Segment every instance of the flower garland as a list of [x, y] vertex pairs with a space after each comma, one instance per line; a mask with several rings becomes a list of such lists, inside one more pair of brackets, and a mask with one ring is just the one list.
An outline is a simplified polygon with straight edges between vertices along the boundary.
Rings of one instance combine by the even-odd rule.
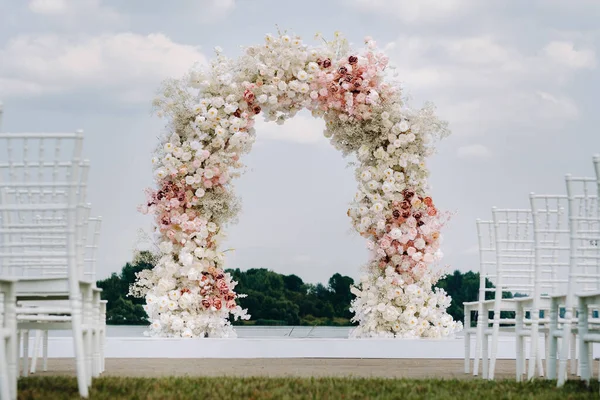
[[277, 38], [267, 34], [264, 45], [249, 47], [237, 61], [226, 58], [217, 48], [217, 56], [208, 69], [193, 69], [185, 79], [166, 82], [161, 96], [155, 102], [160, 114], [170, 119], [169, 132], [162, 136], [153, 160], [157, 189], [148, 191], [146, 204], [140, 210], [155, 215], [161, 256], [155, 268], [140, 273], [130, 293], [146, 297], [146, 310], [151, 320], [150, 335], [176, 337], [222, 337], [235, 336], [228, 317], [248, 319], [248, 315], [235, 301], [242, 296], [234, 291], [236, 283], [223, 269], [224, 255], [218, 248], [224, 237], [224, 226], [235, 218], [240, 206], [233, 190], [232, 180], [242, 172], [241, 155], [249, 152], [255, 138], [254, 117], [262, 113], [266, 120], [282, 123], [304, 108], [326, 121], [325, 136], [345, 155], [357, 155], [358, 192], [348, 213], [356, 230], [365, 237], [373, 255], [365, 268], [366, 274], [352, 290], [356, 297], [351, 306], [359, 325], [352, 335], [358, 337], [437, 337], [449, 335], [462, 327], [445, 312], [451, 301], [442, 290], [431, 290], [441, 275], [432, 271], [431, 265], [441, 259], [439, 231], [444, 221], [427, 192], [427, 170], [424, 158], [433, 153], [432, 141], [448, 134], [445, 124], [436, 118], [431, 105], [416, 111], [404, 107], [399, 84], [389, 78], [388, 56], [378, 50], [372, 38], [365, 39], [366, 49], [360, 52], [351, 51], [346, 40], [336, 33], [336, 39], [317, 48], [308, 47], [297, 37], [280, 34]]

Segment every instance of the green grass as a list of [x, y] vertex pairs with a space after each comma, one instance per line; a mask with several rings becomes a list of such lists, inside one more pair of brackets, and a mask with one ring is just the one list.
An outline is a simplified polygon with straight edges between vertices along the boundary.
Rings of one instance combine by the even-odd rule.
[[[131, 378], [103, 377], [95, 380], [89, 399], [138, 399], [142, 400], [184, 399], [188, 400], [205, 399], [233, 400], [238, 399], [333, 399], [337, 400], [356, 399], [520, 399], [598, 399], [598, 383], [594, 381], [589, 389], [580, 381], [569, 381], [564, 388], [557, 389], [555, 382], [543, 380], [520, 384], [513, 381], [455, 380], [358, 379], [342, 378], [237, 378], [230, 377], [215, 378]], [[68, 377], [33, 377], [19, 380], [19, 399], [42, 399], [46, 400], [78, 398], [76, 380]]]

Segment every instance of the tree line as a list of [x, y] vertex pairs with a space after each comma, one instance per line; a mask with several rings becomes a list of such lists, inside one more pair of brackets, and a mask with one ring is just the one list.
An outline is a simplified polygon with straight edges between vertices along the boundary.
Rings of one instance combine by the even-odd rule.
[[[353, 325], [350, 321], [352, 314], [349, 310], [350, 303], [354, 296], [350, 293], [350, 286], [354, 284], [353, 278], [336, 273], [329, 279], [326, 285], [306, 283], [296, 275], [284, 275], [264, 268], [242, 271], [238, 269], [227, 270], [238, 283], [235, 292], [248, 294], [238, 302], [243, 308], [247, 308], [252, 317], [250, 321], [237, 321], [236, 324], [277, 325], [331, 325], [336, 326]], [[119, 274], [113, 273], [109, 278], [98, 281], [98, 287], [103, 289], [102, 296], [107, 302], [107, 323], [118, 325], [144, 325], [148, 323], [146, 314], [143, 308], [144, 300], [127, 296], [131, 284], [135, 281], [136, 273], [145, 269], [153, 268], [156, 259], [149, 253], [141, 251], [132, 261], [124, 266]], [[479, 274], [471, 271], [463, 273], [457, 270], [439, 281], [436, 286], [444, 289], [453, 299], [448, 311], [456, 321], [464, 321], [463, 302], [473, 301], [478, 298], [479, 286]], [[502, 297], [512, 297], [511, 293], [504, 293]], [[492, 284], [488, 281], [486, 286], [493, 288]], [[492, 293], [488, 293], [486, 298], [491, 298]]]

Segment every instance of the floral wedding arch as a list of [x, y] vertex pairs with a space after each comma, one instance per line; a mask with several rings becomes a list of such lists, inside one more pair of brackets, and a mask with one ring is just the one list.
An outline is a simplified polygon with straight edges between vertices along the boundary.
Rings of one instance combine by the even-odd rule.
[[193, 69], [185, 79], [168, 81], [155, 104], [171, 123], [153, 157], [154, 173], [158, 188], [147, 192], [147, 203], [141, 210], [155, 215], [160, 254], [154, 269], [141, 272], [130, 293], [145, 298], [151, 335], [173, 337], [235, 337], [229, 318], [249, 319], [249, 315], [236, 301], [241, 295], [235, 293], [236, 282], [223, 270], [224, 254], [218, 247], [224, 236], [224, 226], [238, 214], [239, 203], [233, 192], [232, 180], [242, 172], [241, 156], [250, 151], [255, 138], [254, 117], [262, 113], [266, 120], [282, 123], [304, 108], [326, 121], [325, 136], [345, 155], [355, 155], [358, 161], [356, 172], [358, 191], [348, 212], [354, 227], [365, 238], [372, 255], [358, 286], [351, 289], [356, 296], [351, 305], [357, 327], [351, 335], [355, 337], [435, 337], [446, 336], [462, 328], [445, 312], [451, 301], [443, 290], [431, 289], [441, 275], [432, 267], [441, 257], [439, 232], [444, 220], [428, 195], [426, 157], [434, 152], [432, 142], [447, 135], [446, 125], [435, 117], [431, 104], [417, 111], [404, 107], [399, 84], [390, 79], [387, 56], [378, 50], [370, 37], [365, 40], [366, 50], [353, 52], [345, 39], [336, 34], [336, 39], [316, 48], [305, 46], [299, 38], [281, 34], [277, 37], [267, 35], [264, 45], [250, 47], [238, 60], [227, 59], [219, 50], [209, 69]]

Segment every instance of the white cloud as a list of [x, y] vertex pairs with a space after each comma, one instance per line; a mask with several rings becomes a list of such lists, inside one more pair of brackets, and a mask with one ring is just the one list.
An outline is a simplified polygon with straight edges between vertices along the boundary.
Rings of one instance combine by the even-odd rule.
[[438, 105], [440, 116], [451, 121], [451, 129], [458, 134], [476, 135], [496, 129], [529, 129], [533, 127], [544, 129], [561, 129], [564, 123], [580, 116], [577, 105], [566, 93], [567, 84], [574, 75], [584, 68], [591, 68], [596, 61], [592, 50], [576, 50], [574, 45], [557, 45], [552, 42], [547, 46], [542, 46], [538, 53], [520, 51], [518, 46], [502, 42], [490, 35], [459, 37], [406, 35], [400, 37], [391, 45], [386, 46], [390, 57], [406, 87], [409, 95], [413, 92], [418, 94], [417, 100], [432, 100]]
[[472, 145], [462, 146], [457, 149], [457, 156], [460, 158], [471, 158], [469, 159], [475, 158], [479, 159], [491, 157], [491, 152], [488, 147], [480, 144], [474, 144]]
[[66, 0], [33, 0], [29, 2], [28, 7], [31, 12], [38, 14], [52, 15], [61, 14], [65, 13], [68, 9]]
[[142, 35], [131, 33], [120, 33], [90, 37], [81, 37], [77, 39], [52, 34], [42, 35], [18, 36], [9, 41], [0, 51], [0, 94], [7, 96], [23, 96], [86, 90], [96, 94], [105, 91], [111, 91], [119, 96], [121, 100], [149, 102], [161, 81], [166, 78], [182, 76], [195, 62], [206, 62], [205, 58], [197, 47], [175, 43], [163, 34]]
[[279, 126], [274, 122], [265, 122], [261, 117], [257, 118], [255, 128], [257, 137], [269, 140], [276, 140], [293, 142], [307, 144], [326, 144], [328, 140], [324, 137], [323, 132], [325, 128], [325, 124], [324, 120], [301, 114], [285, 122], [283, 126]]
[[576, 50], [573, 43], [565, 41], [554, 41], [545, 46], [543, 53], [551, 60], [556, 63], [565, 65], [571, 68], [594, 68], [596, 65], [596, 61], [595, 52], [591, 49], [586, 49]]
[[94, 25], [108, 26], [117, 24], [123, 22], [123, 16], [119, 14], [116, 10], [103, 4], [101, 0], [29, 0], [28, 7], [32, 13], [37, 14], [45, 18], [53, 17], [52, 21], [56, 22], [62, 27], [87, 27]]
[[414, 23], [427, 22], [457, 15], [469, 6], [470, 0], [421, 0], [417, 1], [413, 0], [351, 0], [352, 4], [359, 9], [365, 11], [380, 14], [387, 17], [394, 17], [406, 23]]

